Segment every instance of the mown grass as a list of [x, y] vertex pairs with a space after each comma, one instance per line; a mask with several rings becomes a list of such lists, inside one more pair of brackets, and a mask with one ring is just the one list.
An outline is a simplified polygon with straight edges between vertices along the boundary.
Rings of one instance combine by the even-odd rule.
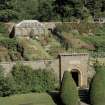
[[53, 101], [51, 97], [46, 93], [31, 93], [29, 94], [16, 95], [12, 96], [3, 98], [4, 97], [0, 97], [0, 105], [56, 105]]

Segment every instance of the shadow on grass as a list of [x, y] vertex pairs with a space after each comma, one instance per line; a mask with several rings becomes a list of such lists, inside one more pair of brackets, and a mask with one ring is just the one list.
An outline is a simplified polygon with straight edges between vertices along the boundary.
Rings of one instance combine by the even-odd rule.
[[52, 98], [54, 102], [58, 105], [64, 105], [61, 100], [60, 95], [61, 94], [57, 91], [52, 91], [54, 92], [48, 92], [48, 93]]

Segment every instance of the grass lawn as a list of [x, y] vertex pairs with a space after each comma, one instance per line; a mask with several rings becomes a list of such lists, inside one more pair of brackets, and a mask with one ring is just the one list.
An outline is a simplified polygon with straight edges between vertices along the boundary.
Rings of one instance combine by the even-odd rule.
[[16, 95], [12, 96], [3, 98], [4, 97], [0, 97], [0, 105], [56, 105], [53, 101], [51, 97], [46, 93], [31, 93], [29, 94]]

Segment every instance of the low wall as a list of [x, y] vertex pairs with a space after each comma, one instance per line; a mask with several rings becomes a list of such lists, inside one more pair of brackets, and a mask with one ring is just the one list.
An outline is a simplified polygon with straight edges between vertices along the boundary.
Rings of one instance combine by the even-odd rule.
[[30, 61], [26, 61], [12, 62], [0, 62], [0, 65], [4, 68], [5, 72], [5, 74], [7, 74], [11, 71], [13, 67], [16, 63], [20, 63], [24, 65], [27, 65], [31, 67], [35, 70], [40, 68], [41, 69], [45, 69], [43, 68], [49, 67], [53, 69], [58, 78], [59, 78], [59, 59], [54, 59], [56, 60], [44, 60]]

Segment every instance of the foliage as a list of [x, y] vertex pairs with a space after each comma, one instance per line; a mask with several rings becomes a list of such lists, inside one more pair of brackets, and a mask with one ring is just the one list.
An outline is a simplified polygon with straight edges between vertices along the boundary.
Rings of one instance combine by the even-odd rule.
[[0, 96], [4, 97], [7, 96], [8, 96], [14, 93], [14, 86], [15, 86], [12, 76], [5, 77], [4, 74], [4, 70], [3, 72], [4, 68], [3, 70], [2, 66], [0, 66]]
[[101, 66], [97, 65], [96, 67], [95, 65], [96, 73], [91, 84], [90, 94], [91, 104], [94, 105], [105, 105], [105, 87], [104, 89], [105, 85], [105, 66]]
[[88, 43], [92, 43], [95, 47], [96, 52], [97, 51], [102, 50], [100, 51], [105, 51], [105, 45], [104, 47], [105, 42], [104, 37], [105, 39], [105, 36], [90, 36], [86, 37], [82, 37], [84, 38], [82, 39]]
[[24, 66], [20, 64], [18, 64], [14, 66], [12, 70], [12, 74], [14, 79], [16, 83], [16, 92], [23, 93], [29, 92], [31, 87], [31, 82], [32, 78], [31, 80], [32, 76], [32, 68], [28, 67], [29, 66]]
[[55, 1], [57, 5], [57, 9], [56, 7], [58, 14], [60, 14], [61, 17], [64, 22], [64, 19], [66, 19], [66, 21], [70, 21], [72, 18], [73, 16], [73, 18], [77, 17], [75, 18], [80, 18], [81, 16], [82, 11], [81, 11], [83, 7], [83, 5], [82, 0], [76, 1], [78, 0], [65, 0], [67, 1], [63, 0], [57, 0]]
[[14, 19], [14, 20], [18, 19], [17, 14], [16, 12], [8, 9], [4, 10], [1, 10], [0, 13], [0, 21], [4, 21], [7, 22]]
[[3, 21], [17, 20], [30, 19], [37, 19], [41, 21], [49, 21], [58, 20], [67, 21], [71, 21], [79, 19], [84, 20], [90, 20], [90, 17], [96, 18], [105, 17], [105, 1], [103, 0], [29, 0], [0, 0], [0, 20]]
[[43, 91], [48, 91], [56, 89], [55, 88], [55, 86], [57, 82], [55, 75], [52, 69], [47, 70], [45, 69], [41, 70], [41, 69], [37, 70], [33, 73], [34, 77], [33, 75], [33, 81], [32, 82], [34, 83], [31, 83], [36, 85], [34, 86], [33, 84], [32, 88], [33, 87], [32, 91], [40, 92]]
[[69, 25], [71, 24], [62, 23], [64, 24], [57, 24], [57, 26], [56, 27], [59, 32], [70, 32], [71, 31], [71, 27]]
[[0, 23], [0, 33], [5, 34], [7, 33], [7, 31], [3, 23]]
[[65, 73], [64, 71], [63, 81], [62, 79], [61, 93], [61, 97], [62, 101], [64, 104], [65, 105], [78, 105], [79, 100], [78, 95], [78, 93], [76, 85], [72, 78], [71, 74], [67, 71]]
[[37, 19], [41, 21], [50, 21], [54, 19], [52, 18], [56, 17], [53, 15], [55, 15], [53, 11], [53, 7], [52, 3], [53, 5], [53, 0], [39, 0], [39, 6], [37, 14], [34, 18], [35, 19]]
[[17, 40], [15, 38], [11, 39], [7, 37], [0, 37], [0, 46], [6, 47], [7, 49], [15, 51], [17, 50]]
[[20, 64], [18, 64], [14, 66], [12, 72], [13, 77], [16, 83], [16, 92], [19, 93], [27, 93], [33, 91], [31, 92], [36, 92], [49, 91], [54, 89], [55, 88], [56, 78], [55, 80], [55, 75], [52, 71], [44, 69], [45, 70], [33, 70], [31, 67], [22, 65]]
[[103, 0], [92, 0], [90, 1], [88, 0], [86, 5], [87, 7], [90, 11], [90, 12], [92, 15], [93, 16], [96, 18], [103, 17], [103, 13], [105, 12], [105, 7], [104, 9], [105, 4]]
[[105, 24], [103, 24], [103, 26], [97, 28], [95, 34], [96, 36], [100, 36], [100, 37], [105, 35]]

